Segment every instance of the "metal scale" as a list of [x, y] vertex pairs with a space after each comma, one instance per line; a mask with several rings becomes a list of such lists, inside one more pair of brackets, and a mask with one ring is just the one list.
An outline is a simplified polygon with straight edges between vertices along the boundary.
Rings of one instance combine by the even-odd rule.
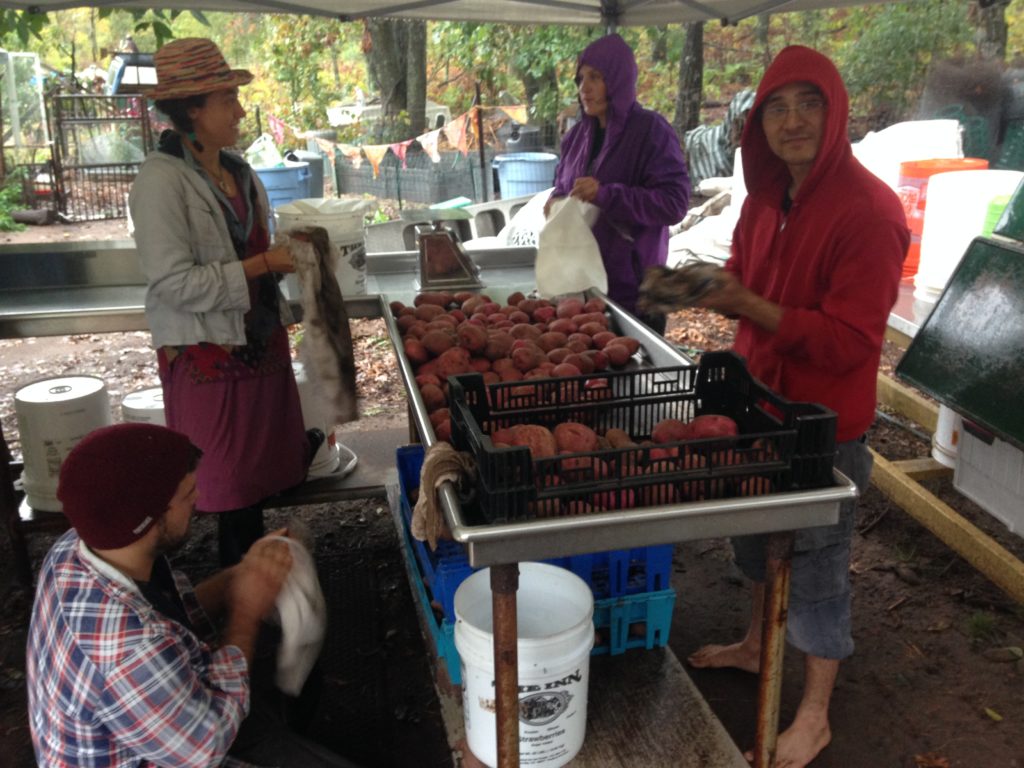
[[445, 223], [455, 221], [466, 221], [472, 218], [471, 213], [458, 209], [440, 210], [404, 210], [401, 215], [403, 220], [414, 222], [419, 255], [417, 291], [434, 291], [469, 290], [483, 288], [479, 275], [479, 268], [462, 246], [455, 234]]

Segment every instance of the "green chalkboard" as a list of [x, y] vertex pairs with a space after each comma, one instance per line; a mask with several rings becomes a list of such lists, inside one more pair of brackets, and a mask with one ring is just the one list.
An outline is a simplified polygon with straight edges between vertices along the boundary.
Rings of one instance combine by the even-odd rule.
[[1024, 450], [1024, 247], [1019, 243], [978, 237], [971, 243], [932, 312], [922, 325], [896, 369], [897, 375], [969, 419]]

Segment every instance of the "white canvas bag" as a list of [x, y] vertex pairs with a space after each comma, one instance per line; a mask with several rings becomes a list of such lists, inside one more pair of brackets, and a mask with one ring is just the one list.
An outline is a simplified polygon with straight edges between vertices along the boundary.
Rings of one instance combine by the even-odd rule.
[[608, 288], [606, 272], [597, 242], [591, 231], [591, 227], [599, 214], [599, 208], [569, 196], [557, 201], [552, 205], [551, 214], [538, 238], [538, 252], [536, 262], [536, 277], [538, 290], [541, 295], [549, 298], [571, 293], [577, 293], [593, 287], [606, 294]]

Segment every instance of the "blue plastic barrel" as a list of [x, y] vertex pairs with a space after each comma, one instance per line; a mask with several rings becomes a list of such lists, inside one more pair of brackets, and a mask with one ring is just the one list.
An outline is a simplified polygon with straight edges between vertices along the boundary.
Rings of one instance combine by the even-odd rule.
[[522, 152], [496, 155], [491, 164], [497, 168], [501, 197], [508, 198], [535, 194], [553, 186], [554, 175], [559, 159], [555, 154], [540, 152]]
[[310, 185], [311, 173], [308, 162], [292, 162], [282, 166], [257, 168], [253, 169], [266, 189], [271, 209], [270, 216], [270, 227], [273, 232], [273, 210], [279, 206], [292, 201], [311, 197]]

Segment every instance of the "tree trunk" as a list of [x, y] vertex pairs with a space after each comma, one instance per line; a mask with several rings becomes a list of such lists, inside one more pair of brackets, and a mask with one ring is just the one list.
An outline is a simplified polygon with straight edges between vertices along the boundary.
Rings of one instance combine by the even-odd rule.
[[703, 45], [704, 22], [691, 22], [684, 25], [685, 38], [681, 56], [673, 126], [681, 142], [687, 131], [699, 125], [702, 100], [702, 87], [704, 62]]
[[424, 133], [426, 101], [426, 21], [411, 20], [406, 22], [407, 28], [407, 53], [406, 67], [407, 97], [406, 108], [409, 118], [412, 136], [417, 136]]
[[1008, 36], [1008, 26], [1004, 15], [1010, 0], [996, 0], [988, 5], [978, 2], [977, 25], [975, 35], [978, 52], [982, 59], [1001, 61], [1005, 60]]
[[667, 26], [659, 26], [651, 29], [650, 34], [652, 50], [651, 56], [653, 63], [661, 63], [667, 61], [668, 57], [668, 36], [669, 34]]
[[770, 21], [770, 14], [765, 13], [758, 14], [755, 35], [762, 58], [764, 68], [767, 69], [771, 62], [772, 58], [769, 39]]

